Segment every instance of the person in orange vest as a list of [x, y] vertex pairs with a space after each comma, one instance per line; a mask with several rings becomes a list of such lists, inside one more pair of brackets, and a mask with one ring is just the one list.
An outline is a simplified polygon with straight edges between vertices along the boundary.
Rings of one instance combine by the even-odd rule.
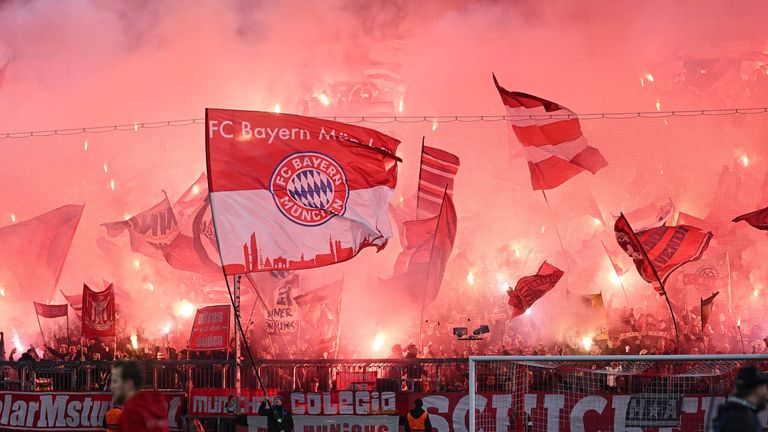
[[121, 405], [115, 405], [106, 412], [104, 420], [104, 425], [106, 432], [114, 432], [118, 430], [119, 420], [122, 410]]
[[423, 408], [423, 402], [420, 398], [414, 401], [414, 408], [407, 413], [405, 428], [406, 432], [432, 432], [432, 426], [428, 414]]

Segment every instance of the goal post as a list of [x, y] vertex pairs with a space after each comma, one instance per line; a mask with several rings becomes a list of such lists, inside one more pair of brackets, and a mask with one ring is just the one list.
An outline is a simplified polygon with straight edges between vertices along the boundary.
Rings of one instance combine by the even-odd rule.
[[666, 432], [686, 431], [706, 432], [716, 414], [716, 409], [730, 393], [738, 368], [746, 364], [754, 364], [763, 369], [768, 369], [768, 355], [620, 355], [616, 356], [470, 356], [468, 368], [468, 431], [501, 432], [581, 432], [614, 431], [641, 432], [647, 430]]

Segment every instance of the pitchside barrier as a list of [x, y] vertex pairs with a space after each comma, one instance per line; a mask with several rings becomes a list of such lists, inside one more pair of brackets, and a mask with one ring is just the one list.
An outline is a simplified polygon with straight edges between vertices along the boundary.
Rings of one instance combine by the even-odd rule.
[[[764, 369], [768, 366], [768, 356], [764, 355], [655, 356], [487, 356], [469, 357], [469, 399], [468, 403], [469, 431], [560, 432], [648, 431], [669, 432], [674, 431], [709, 432], [718, 407], [731, 391], [736, 372], [743, 364], [755, 364]], [[763, 413], [760, 420], [765, 427], [767, 416]]]

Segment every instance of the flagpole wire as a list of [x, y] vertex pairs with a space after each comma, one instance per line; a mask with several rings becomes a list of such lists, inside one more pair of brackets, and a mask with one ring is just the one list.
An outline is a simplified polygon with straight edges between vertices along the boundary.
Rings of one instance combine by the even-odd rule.
[[541, 189], [542, 194], [550, 214], [559, 242], [563, 256], [564, 257], [566, 270], [570, 273], [571, 270], [568, 257], [560, 231], [558, 225], [556, 218], [549, 202], [546, 194], [544, 189]]

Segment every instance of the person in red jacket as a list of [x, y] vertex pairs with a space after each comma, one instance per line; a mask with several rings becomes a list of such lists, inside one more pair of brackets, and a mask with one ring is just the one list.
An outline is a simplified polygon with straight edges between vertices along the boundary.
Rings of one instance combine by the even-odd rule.
[[123, 401], [123, 408], [119, 419], [118, 432], [169, 432], [168, 413], [168, 407], [162, 395], [152, 392], [141, 391], [145, 376], [143, 368], [139, 362], [133, 361], [118, 361], [113, 364], [112, 371], [111, 386], [115, 399]]

